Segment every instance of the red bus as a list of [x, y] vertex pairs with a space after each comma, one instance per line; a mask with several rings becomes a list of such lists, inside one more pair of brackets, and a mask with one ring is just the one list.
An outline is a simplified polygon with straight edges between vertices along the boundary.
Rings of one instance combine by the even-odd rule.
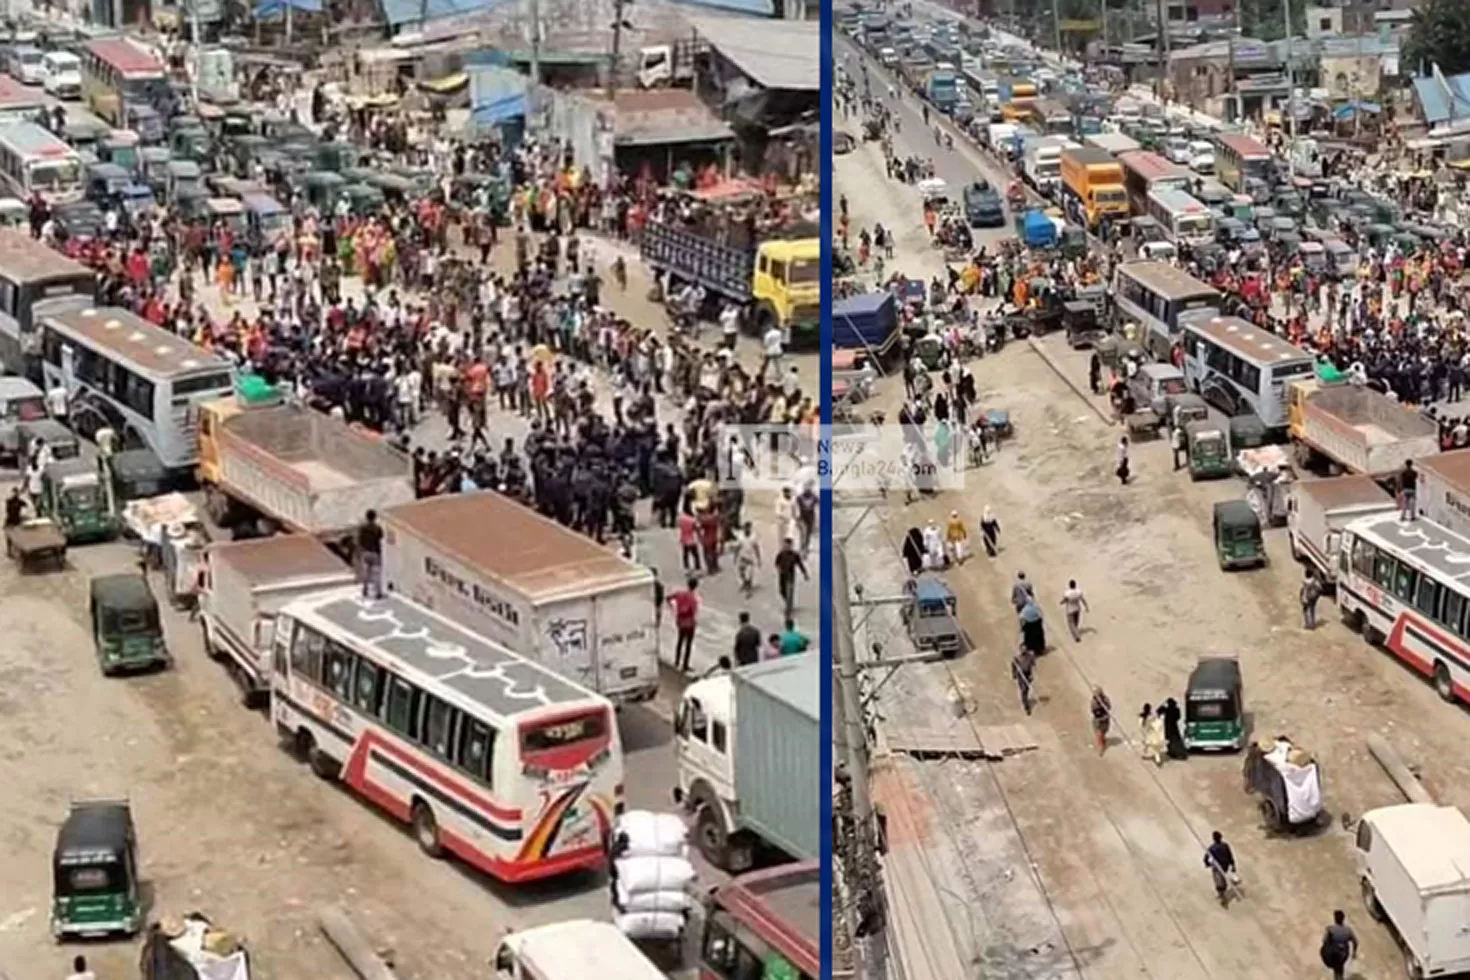
[[820, 863], [812, 860], [744, 874], [712, 890], [705, 903], [705, 920], [699, 967], [699, 980], [816, 980], [820, 974]]
[[1149, 193], [1164, 189], [1175, 189], [1188, 191], [1193, 174], [1187, 169], [1149, 151], [1138, 150], [1118, 154], [1117, 158], [1124, 170], [1124, 182], [1132, 212], [1136, 217], [1149, 214]]
[[1223, 133], [1216, 137], [1217, 149], [1216, 156], [1216, 177], [1237, 193], [1248, 194], [1245, 181], [1252, 178], [1263, 181], [1269, 179], [1273, 158], [1271, 151], [1254, 138], [1240, 133]]

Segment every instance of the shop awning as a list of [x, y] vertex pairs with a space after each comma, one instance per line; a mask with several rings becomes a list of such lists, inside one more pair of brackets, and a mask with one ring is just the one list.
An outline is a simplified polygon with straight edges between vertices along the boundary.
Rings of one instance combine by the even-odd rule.
[[526, 98], [524, 93], [516, 93], [476, 105], [471, 109], [471, 121], [478, 126], [495, 126], [526, 115]]
[[433, 94], [446, 95], [455, 93], [465, 88], [469, 82], [469, 75], [463, 71], [443, 78], [429, 81], [418, 82], [420, 88]]

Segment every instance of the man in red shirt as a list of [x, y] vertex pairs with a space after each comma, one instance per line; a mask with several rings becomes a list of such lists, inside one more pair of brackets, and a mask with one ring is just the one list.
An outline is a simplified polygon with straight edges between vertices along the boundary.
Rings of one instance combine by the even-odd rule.
[[677, 637], [674, 655], [674, 665], [676, 670], [686, 674], [690, 669], [690, 660], [696, 630], [698, 613], [700, 603], [697, 594], [698, 580], [692, 576], [687, 579], [687, 588], [673, 594], [669, 600], [674, 612]]

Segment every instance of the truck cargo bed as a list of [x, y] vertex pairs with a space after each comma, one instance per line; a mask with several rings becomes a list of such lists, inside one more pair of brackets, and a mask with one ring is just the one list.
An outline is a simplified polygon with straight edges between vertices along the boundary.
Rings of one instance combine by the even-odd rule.
[[414, 499], [410, 461], [405, 455], [331, 417], [297, 405], [250, 409], [223, 422], [219, 436], [219, 480], [223, 490], [291, 529], [314, 533], [343, 530], [357, 524], [368, 509], [380, 510]]
[[1304, 407], [1301, 438], [1312, 447], [1352, 472], [1386, 475], [1398, 470], [1406, 460], [1432, 455], [1438, 451], [1438, 430], [1434, 423], [1373, 389], [1358, 385], [1344, 384], [1319, 389], [1308, 398]]

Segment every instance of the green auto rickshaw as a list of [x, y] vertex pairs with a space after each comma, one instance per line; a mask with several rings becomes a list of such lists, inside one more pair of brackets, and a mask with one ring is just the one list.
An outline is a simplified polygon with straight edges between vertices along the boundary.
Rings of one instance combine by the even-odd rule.
[[1185, 695], [1184, 726], [1183, 736], [1186, 750], [1217, 750], [1238, 751], [1244, 746], [1247, 736], [1243, 703], [1243, 688], [1239, 660], [1232, 657], [1208, 657], [1199, 659], [1189, 678]]
[[94, 465], [80, 457], [50, 462], [41, 473], [41, 492], [38, 509], [42, 516], [48, 517], [62, 529], [69, 544], [89, 543], [111, 540], [118, 533], [110, 486], [100, 477]]
[[1266, 565], [1267, 560], [1260, 519], [1256, 512], [1245, 500], [1216, 502], [1213, 509], [1213, 540], [1220, 567], [1225, 570]]
[[337, 173], [321, 170], [313, 170], [302, 175], [301, 180], [304, 196], [309, 205], [324, 213], [329, 213], [334, 210], [337, 199], [345, 185], [344, 179]]
[[1207, 420], [1190, 422], [1184, 428], [1189, 475], [1192, 481], [1220, 478], [1230, 476], [1232, 468], [1227, 431]]
[[377, 212], [385, 206], [386, 200], [384, 193], [377, 188], [367, 184], [356, 183], [347, 185], [342, 188], [342, 193], [346, 198], [353, 214], [360, 217], [371, 215]]
[[171, 659], [164, 639], [157, 601], [150, 590], [146, 579], [140, 573], [122, 573], [92, 578], [90, 584], [90, 615], [94, 641], [103, 675], [110, 676], [120, 671], [170, 665]]
[[130, 937], [139, 931], [142, 913], [138, 876], [136, 835], [128, 801], [94, 800], [73, 802], [66, 819], [58, 831], [53, 857], [53, 894], [50, 928], [55, 939], [104, 937], [119, 934]]
[[170, 488], [169, 473], [152, 451], [146, 448], [119, 451], [107, 458], [102, 467], [117, 506], [132, 500], [145, 499], [163, 494]]

